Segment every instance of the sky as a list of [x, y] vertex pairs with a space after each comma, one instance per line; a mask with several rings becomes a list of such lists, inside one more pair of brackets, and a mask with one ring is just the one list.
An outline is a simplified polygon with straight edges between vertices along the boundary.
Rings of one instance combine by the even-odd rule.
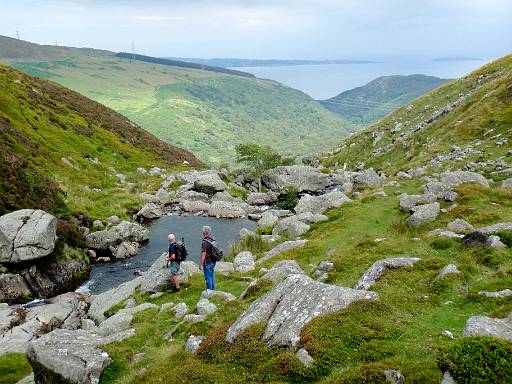
[[195, 57], [224, 57], [292, 59], [325, 59], [370, 58], [398, 55], [419, 55], [431, 57], [462, 56], [493, 58], [512, 52], [512, 0], [250, 0], [15, 0], [0, 0], [0, 34], [15, 37], [18, 30], [21, 39], [37, 43], [106, 49], [114, 51], [130, 51], [133, 42], [137, 53], [156, 56]]

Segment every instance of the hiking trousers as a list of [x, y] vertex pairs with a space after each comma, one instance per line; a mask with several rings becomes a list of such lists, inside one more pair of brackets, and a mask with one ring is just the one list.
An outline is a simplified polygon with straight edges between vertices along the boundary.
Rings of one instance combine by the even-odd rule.
[[212, 263], [205, 263], [203, 270], [206, 284], [206, 289], [213, 290], [215, 290], [215, 273], [214, 275], [215, 262], [210, 262]]

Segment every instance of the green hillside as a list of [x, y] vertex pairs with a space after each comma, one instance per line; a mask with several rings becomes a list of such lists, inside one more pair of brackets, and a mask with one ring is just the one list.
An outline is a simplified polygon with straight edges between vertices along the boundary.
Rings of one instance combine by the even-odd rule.
[[452, 81], [413, 101], [407, 106], [402, 107], [366, 129], [346, 139], [324, 158], [325, 164], [330, 166], [347, 164], [349, 168], [354, 168], [358, 162], [364, 162], [366, 167], [374, 167], [389, 173], [423, 166], [460, 168], [468, 162], [510, 158], [510, 132], [512, 121], [512, 55], [508, 55], [478, 69], [465, 77]]
[[55, 81], [107, 106], [128, 117], [161, 139], [188, 149], [208, 163], [215, 164], [234, 160], [234, 146], [240, 143], [253, 142], [271, 145], [284, 154], [301, 155], [326, 150], [332, 137], [343, 137], [349, 132], [358, 129], [355, 125], [323, 108], [320, 104], [303, 93], [268, 80], [255, 79], [194, 69], [173, 67], [116, 57], [114, 53], [102, 51], [42, 46], [0, 36], [0, 61], [9, 64], [26, 73]]
[[357, 124], [368, 125], [378, 120], [399, 107], [437, 87], [446, 82], [447, 80], [431, 76], [417, 74], [405, 76], [400, 75], [390, 76], [383, 76], [376, 79], [361, 87], [343, 92], [332, 98], [319, 102], [326, 108]]
[[[133, 210], [139, 207], [142, 203], [137, 194], [142, 191], [156, 189], [161, 181], [161, 177], [150, 177], [137, 174], [136, 168], [158, 166], [168, 169], [180, 168], [185, 160], [193, 166], [202, 166], [201, 162], [188, 152], [160, 141], [122, 116], [98, 103], [54, 83], [25, 75], [11, 68], [0, 64], [0, 214], [26, 207], [41, 208], [64, 218], [80, 213], [92, 218], [105, 218], [111, 215], [127, 216]], [[120, 183], [119, 173], [126, 176], [125, 183]]]

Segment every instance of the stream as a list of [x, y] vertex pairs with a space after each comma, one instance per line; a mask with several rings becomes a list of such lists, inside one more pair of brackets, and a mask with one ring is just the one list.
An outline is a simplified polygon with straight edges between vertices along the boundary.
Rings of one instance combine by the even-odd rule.
[[97, 263], [92, 266], [89, 279], [76, 290], [80, 292], [90, 292], [94, 294], [98, 294], [117, 286], [136, 277], [135, 271], [146, 271], [153, 263], [168, 247], [167, 235], [173, 232], [178, 240], [184, 238], [188, 253], [187, 259], [198, 263], [200, 255], [202, 236], [202, 227], [206, 225], [211, 226], [214, 236], [224, 251], [225, 255], [229, 254], [230, 244], [239, 241], [239, 232], [243, 227], [255, 231], [256, 223], [247, 219], [220, 219], [208, 217], [178, 216], [166, 216], [154, 221], [149, 227], [149, 242], [141, 247], [138, 254], [134, 257], [122, 260], [118, 260], [108, 263]]

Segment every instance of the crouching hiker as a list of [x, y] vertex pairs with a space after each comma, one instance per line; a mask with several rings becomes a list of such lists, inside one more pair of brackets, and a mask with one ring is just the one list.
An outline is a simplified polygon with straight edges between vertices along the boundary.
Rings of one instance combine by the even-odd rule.
[[172, 291], [177, 292], [180, 290], [179, 273], [181, 261], [178, 257], [177, 243], [174, 235], [172, 233], [168, 235], [169, 247], [168, 252], [167, 261], [170, 261], [170, 267], [171, 277], [173, 284]]
[[206, 289], [211, 290], [215, 290], [215, 275], [214, 271], [216, 262], [222, 260], [223, 251], [219, 248], [217, 243], [215, 239], [211, 236], [211, 228], [208, 226], [204, 226], [202, 230], [203, 237], [200, 260], [199, 268], [203, 270], [206, 284]]

